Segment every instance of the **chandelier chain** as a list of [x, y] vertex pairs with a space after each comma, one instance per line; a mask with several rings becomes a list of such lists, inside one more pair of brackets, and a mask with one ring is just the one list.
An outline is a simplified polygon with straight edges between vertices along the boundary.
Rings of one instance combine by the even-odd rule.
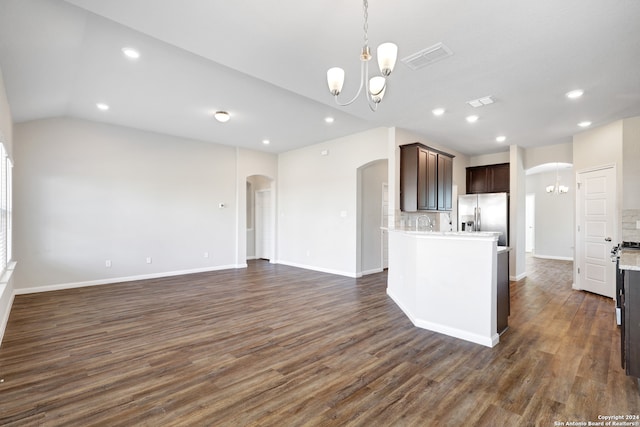
[[368, 47], [368, 1], [364, 0], [363, 3], [364, 23], [363, 27], [364, 33], [364, 45]]

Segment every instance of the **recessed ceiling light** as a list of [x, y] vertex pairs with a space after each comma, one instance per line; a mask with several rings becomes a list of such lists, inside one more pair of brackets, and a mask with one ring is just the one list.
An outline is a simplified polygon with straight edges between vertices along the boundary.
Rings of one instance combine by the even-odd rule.
[[476, 115], [471, 115], [466, 117], [466, 121], [470, 123], [474, 123], [480, 118]]
[[105, 111], [109, 110], [110, 106], [104, 103], [97, 103], [96, 106], [99, 110], [104, 111]]
[[326, 123], [332, 123], [334, 122], [334, 118], [332, 117], [327, 117], [324, 119]]
[[270, 140], [266, 139], [265, 139], [261, 142], [265, 145], [269, 145], [270, 144]]
[[584, 93], [584, 91], [580, 89], [576, 89], [566, 93], [566, 97], [572, 99], [576, 99], [581, 97]]
[[122, 50], [123, 54], [128, 58], [133, 59], [138, 59], [140, 56], [140, 54], [137, 50], [130, 47], [124, 47]]
[[578, 126], [585, 128], [586, 127], [588, 127], [593, 123], [589, 121], [583, 121], [579, 123], [578, 122]]
[[496, 137], [496, 141], [501, 143], [506, 141], [506, 136], [501, 136], [503, 135]]
[[224, 111], [216, 111], [214, 114], [215, 119], [220, 122], [223, 123], [224, 123], [230, 120], [230, 115], [228, 112]]
[[433, 115], [437, 116], [441, 116], [445, 113], [445, 109], [443, 108], [437, 108], [433, 110], [432, 111]]

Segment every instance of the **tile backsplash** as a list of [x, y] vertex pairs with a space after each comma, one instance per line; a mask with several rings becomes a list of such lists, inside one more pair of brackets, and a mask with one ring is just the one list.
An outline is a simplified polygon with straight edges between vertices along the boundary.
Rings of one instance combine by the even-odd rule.
[[640, 209], [624, 209], [622, 216], [622, 241], [640, 242], [640, 229], [637, 229], [637, 221], [640, 221]]
[[[418, 222], [418, 217], [427, 216], [433, 225], [432, 231], [450, 231], [454, 228], [452, 228], [451, 214], [448, 212], [424, 212], [416, 213], [400, 212], [395, 225], [396, 228], [411, 229], [419, 229]], [[422, 221], [421, 226], [425, 228], [426, 223]]]

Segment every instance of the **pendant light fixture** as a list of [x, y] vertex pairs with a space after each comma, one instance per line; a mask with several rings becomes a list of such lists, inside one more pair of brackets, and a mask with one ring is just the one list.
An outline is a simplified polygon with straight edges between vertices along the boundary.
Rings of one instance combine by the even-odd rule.
[[554, 185], [550, 185], [546, 187], [546, 192], [554, 195], [563, 194], [567, 193], [569, 189], [567, 186], [561, 185], [560, 186], [559, 180], [558, 167], [558, 163], [556, 163], [556, 180]]
[[398, 48], [396, 44], [388, 42], [378, 46], [377, 51], [377, 58], [380, 71], [383, 76], [377, 76], [369, 79], [369, 73], [368, 64], [372, 57], [368, 43], [368, 0], [363, 0], [364, 24], [363, 28], [364, 32], [364, 44], [360, 55], [361, 67], [360, 86], [355, 96], [350, 100], [343, 103], [337, 99], [342, 90], [345, 77], [344, 69], [337, 67], [332, 68], [327, 71], [327, 79], [329, 90], [334, 97], [337, 104], [341, 106], [347, 106], [354, 102], [362, 92], [363, 86], [366, 90], [366, 96], [368, 104], [371, 110], [375, 111], [383, 98], [386, 90], [386, 79], [392, 72], [396, 62]]

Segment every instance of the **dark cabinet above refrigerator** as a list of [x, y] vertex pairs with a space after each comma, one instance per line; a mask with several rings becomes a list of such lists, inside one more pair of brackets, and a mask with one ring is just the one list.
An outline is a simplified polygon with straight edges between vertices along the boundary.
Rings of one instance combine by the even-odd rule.
[[510, 192], [510, 163], [508, 163], [470, 167], [466, 167], [466, 193], [470, 194]]

